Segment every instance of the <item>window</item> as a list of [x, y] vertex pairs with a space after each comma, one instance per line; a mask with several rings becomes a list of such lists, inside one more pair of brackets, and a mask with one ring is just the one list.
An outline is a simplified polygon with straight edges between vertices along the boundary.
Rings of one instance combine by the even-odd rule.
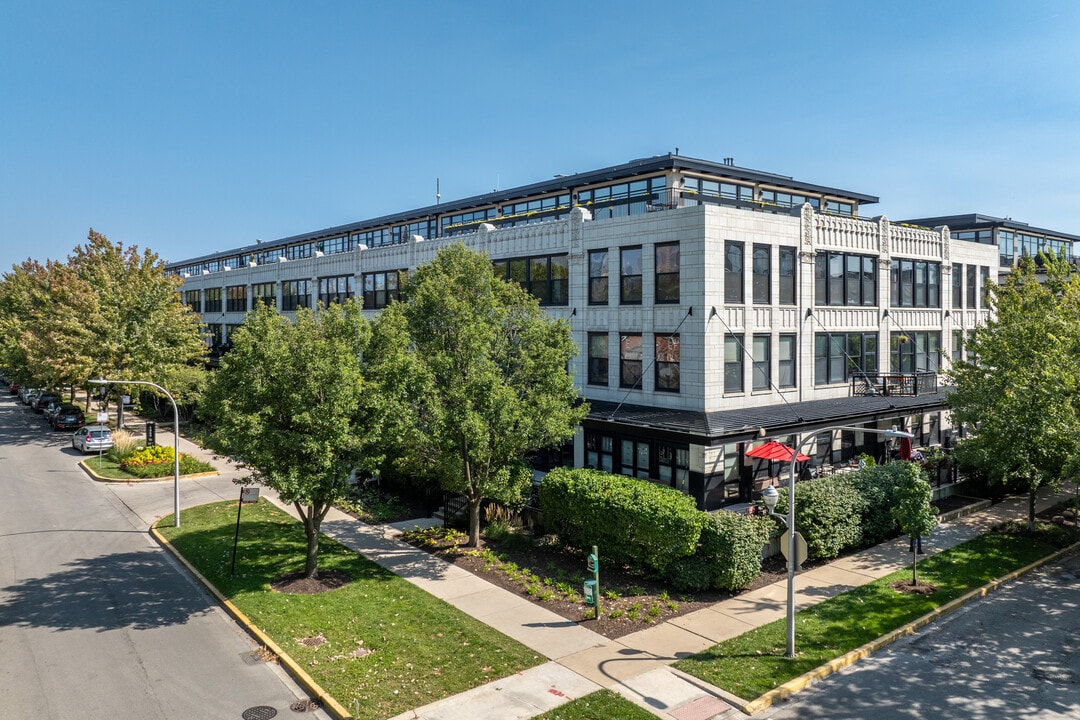
[[556, 255], [554, 256], [537, 256], [493, 261], [493, 268], [496, 275], [502, 279], [517, 283], [539, 300], [540, 304], [546, 306], [568, 306], [568, 255]]
[[341, 304], [355, 295], [355, 278], [351, 275], [340, 276], [328, 277], [319, 279], [319, 301], [324, 307], [333, 304]]
[[342, 236], [328, 238], [321, 240], [316, 243], [316, 249], [326, 255], [335, 254], [352, 251], [353, 247], [349, 236], [344, 235]]
[[247, 301], [247, 287], [243, 285], [237, 285], [226, 287], [226, 308], [227, 312], [245, 312], [248, 310]]
[[585, 437], [585, 461], [587, 466], [609, 472], [614, 472], [614, 440], [612, 436], [586, 430]]
[[609, 301], [608, 296], [608, 250], [589, 251], [589, 305], [607, 305]]
[[674, 392], [680, 392], [680, 336], [676, 334], [655, 336], [655, 387], [657, 391]]
[[819, 306], [828, 305], [846, 305], [873, 306], [877, 304], [877, 273], [875, 260], [873, 257], [834, 252], [819, 252], [815, 258], [815, 304]]
[[213, 350], [219, 349], [223, 343], [223, 332], [224, 328], [222, 324], [216, 323], [206, 325], [206, 333], [205, 337], [210, 348]]
[[792, 305], [796, 303], [796, 262], [797, 252], [795, 248], [789, 247], [779, 247], [779, 270], [778, 274], [779, 296], [779, 303], [783, 305]]
[[974, 265], [968, 265], [966, 268], [966, 276], [967, 298], [966, 307], [973, 309], [977, 307], [977, 276], [978, 268]]
[[744, 387], [743, 382], [743, 369], [744, 365], [742, 343], [742, 337], [728, 333], [725, 337], [724, 354], [724, 391], [730, 393], [742, 392]]
[[202, 313], [201, 290], [189, 290], [184, 293], [185, 299], [185, 303], [194, 313]]
[[620, 291], [620, 302], [624, 304], [640, 304], [642, 300], [642, 248], [638, 247], [624, 248], [620, 249], [621, 282]]
[[588, 384], [608, 386], [608, 333], [588, 333]]
[[792, 334], [781, 334], [779, 338], [779, 366], [778, 387], [787, 388], [796, 386], [797, 348], [797, 336]]
[[277, 307], [276, 290], [276, 283], [270, 282], [268, 283], [258, 283], [252, 285], [252, 289], [253, 307], [255, 302], [260, 302], [272, 307]]
[[1012, 265], [1014, 261], [1015, 254], [1014, 233], [1010, 231], [1002, 230], [998, 230], [999, 264], [1003, 267], [1008, 267]]
[[771, 267], [770, 246], [754, 244], [753, 249], [752, 272], [752, 299], [754, 304], [769, 304], [771, 285], [770, 281]]
[[940, 365], [940, 332], [908, 332], [892, 331], [890, 338], [890, 371], [895, 372], [905, 373], [922, 372], [937, 372]]
[[658, 244], [654, 248], [655, 262], [655, 303], [678, 303], [680, 299], [680, 256], [678, 243]]
[[620, 474], [643, 479], [650, 478], [650, 447], [648, 442], [629, 439], [623, 439], [621, 443], [620, 464]]
[[640, 388], [642, 373], [642, 337], [640, 333], [634, 334], [623, 333], [620, 337], [620, 386], [630, 388]]
[[400, 298], [400, 288], [403, 283], [403, 278], [407, 275], [407, 271], [401, 270], [374, 273], [367, 273], [362, 276], [363, 288], [363, 308], [368, 309], [381, 309]]
[[980, 307], [982, 309], [988, 308], [990, 273], [990, 268], [986, 266], [981, 266], [980, 269], [981, 280]]
[[877, 354], [877, 333], [817, 333], [815, 337], [815, 385], [824, 385], [846, 382], [853, 376], [876, 373], [878, 369]]
[[952, 347], [951, 358], [953, 362], [962, 361], [963, 359], [964, 334], [963, 330], [952, 330]]
[[964, 268], [962, 264], [957, 263], [952, 266], [952, 308], [963, 308], [963, 301], [964, 297], [963, 292]]
[[689, 449], [684, 446], [674, 445], [660, 441], [657, 445], [657, 467], [659, 480], [683, 492], [689, 492]]
[[824, 213], [850, 217], [854, 217], [854, 203], [831, 200], [825, 200]]
[[315, 243], [311, 242], [307, 242], [288, 246], [285, 251], [284, 256], [290, 260], [297, 260], [314, 256], [315, 247]]
[[743, 270], [743, 242], [727, 241], [725, 245], [725, 278], [724, 282], [725, 302], [732, 303], [744, 303]]
[[222, 290], [219, 286], [218, 288], [209, 288], [204, 291], [205, 301], [204, 305], [206, 313], [222, 313]]
[[663, 202], [666, 197], [666, 177], [661, 177], [635, 180], [587, 190], [583, 190], [578, 193], [577, 204], [587, 206], [596, 220], [648, 213], [656, 202]]
[[940, 307], [940, 264], [935, 262], [899, 259], [891, 261], [890, 272], [890, 302], [893, 307]]
[[770, 345], [771, 339], [770, 335], [753, 335], [752, 356], [753, 361], [752, 374], [752, 390], [768, 390], [771, 386]]
[[290, 280], [282, 282], [282, 310], [287, 311], [294, 311], [301, 307], [307, 308], [310, 307], [310, 281], [306, 280]]
[[810, 203], [816, 210], [820, 204], [819, 198], [789, 193], [789, 192], [773, 190], [762, 190], [761, 195], [761, 201], [767, 204], [774, 205], [784, 208], [800, 207], [805, 203]]

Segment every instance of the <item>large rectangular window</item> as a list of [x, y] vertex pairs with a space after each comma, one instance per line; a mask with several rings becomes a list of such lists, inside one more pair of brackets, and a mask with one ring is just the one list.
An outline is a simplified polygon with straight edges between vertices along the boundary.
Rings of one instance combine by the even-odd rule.
[[725, 246], [725, 272], [724, 283], [725, 303], [744, 303], [744, 247], [742, 242], [726, 241]]
[[685, 446], [671, 444], [660, 441], [657, 446], [657, 476], [659, 480], [683, 492], [689, 492], [689, 449]]
[[788, 388], [796, 386], [797, 350], [797, 336], [792, 334], [783, 334], [779, 336], [778, 383], [779, 388]]
[[625, 304], [641, 304], [642, 300], [642, 247], [620, 248], [620, 303]]
[[607, 305], [609, 301], [608, 290], [609, 285], [608, 252], [606, 249], [590, 251], [588, 256], [589, 288], [589, 305]]
[[768, 390], [771, 386], [771, 364], [770, 349], [771, 337], [767, 335], [753, 335], [752, 355], [753, 361], [752, 390]]
[[319, 278], [319, 301], [324, 307], [333, 304], [341, 304], [355, 295], [355, 278], [351, 275]]
[[966, 268], [966, 285], [967, 295], [966, 308], [973, 309], [977, 307], [977, 299], [978, 295], [977, 288], [977, 278], [978, 268], [974, 265], [968, 265]]
[[796, 289], [797, 275], [797, 252], [796, 248], [780, 246], [779, 251], [779, 267], [778, 274], [779, 296], [779, 303], [783, 305], [792, 305], [796, 303], [797, 297]]
[[400, 289], [403, 282], [403, 276], [407, 275], [407, 271], [403, 270], [374, 273], [366, 273], [362, 275], [363, 289], [363, 308], [368, 309], [381, 309], [400, 298]]
[[271, 307], [277, 307], [276, 288], [276, 283], [272, 282], [266, 283], [258, 283], [252, 285], [252, 303], [261, 302]]
[[202, 313], [201, 290], [189, 290], [184, 293], [185, 304], [195, 313]]
[[952, 266], [952, 301], [951, 303], [953, 308], [963, 308], [964, 290], [963, 282], [964, 278], [964, 268], [963, 264], [957, 263]]
[[891, 260], [890, 273], [890, 302], [893, 307], [940, 307], [940, 264], [935, 262], [905, 259]]
[[586, 466], [609, 472], [614, 472], [614, 436], [598, 433], [594, 431], [585, 431], [585, 458]]
[[204, 307], [206, 313], [221, 313], [223, 305], [222, 302], [223, 295], [221, 287], [209, 288], [204, 291], [205, 300]]
[[873, 306], [877, 304], [877, 269], [874, 257], [835, 252], [827, 252], [822, 251], [815, 256], [815, 305], [864, 306]]
[[248, 310], [247, 299], [247, 288], [244, 284], [226, 287], [226, 308], [227, 312], [245, 312]]
[[981, 280], [980, 307], [982, 309], [988, 309], [990, 275], [990, 268], [987, 266], [981, 266], [980, 269]]
[[668, 303], [678, 303], [680, 299], [680, 248], [678, 243], [657, 244], [654, 249], [655, 261], [655, 302], [659, 304]]
[[890, 336], [890, 371], [903, 373], [924, 372], [938, 372], [940, 365], [940, 345], [941, 337], [940, 332], [905, 332], [893, 331]]
[[609, 381], [608, 356], [608, 333], [590, 333], [588, 335], [588, 384], [607, 386]]
[[724, 351], [724, 390], [729, 393], [744, 392], [744, 356], [741, 336], [729, 334], [725, 336]]
[[493, 262], [493, 270], [498, 277], [519, 284], [527, 291], [539, 300], [542, 306], [568, 306], [568, 280], [569, 276], [567, 255], [553, 255], [497, 260]]
[[952, 330], [952, 349], [951, 358], [953, 362], [957, 362], [963, 360], [964, 334], [963, 330]]
[[620, 337], [620, 386], [627, 388], [640, 388], [642, 376], [642, 337], [640, 333], [623, 333]]
[[620, 457], [620, 474], [643, 479], [650, 478], [650, 444], [646, 441], [627, 439], [622, 439]]
[[853, 376], [876, 373], [878, 368], [877, 333], [840, 333], [816, 333], [815, 338], [815, 385], [835, 384], [846, 382]]
[[655, 335], [655, 387], [657, 391], [674, 392], [680, 392], [680, 337], [677, 333], [672, 335]]
[[294, 311], [300, 307], [309, 308], [311, 304], [310, 285], [310, 281], [306, 280], [288, 280], [282, 282], [282, 311]]
[[752, 271], [752, 299], [754, 304], [770, 304], [771, 282], [771, 262], [770, 247], [766, 245], [755, 244], [753, 248]]

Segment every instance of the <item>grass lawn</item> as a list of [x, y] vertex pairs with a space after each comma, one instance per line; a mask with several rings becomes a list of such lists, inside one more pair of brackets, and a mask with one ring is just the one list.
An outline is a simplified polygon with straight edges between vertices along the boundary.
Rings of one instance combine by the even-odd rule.
[[389, 717], [544, 662], [545, 658], [326, 537], [320, 543], [320, 569], [346, 572], [355, 581], [335, 590], [315, 595], [285, 594], [272, 591], [269, 584], [281, 575], [303, 570], [306, 545], [302, 525], [265, 500], [242, 508], [235, 578], [229, 578], [237, 511], [235, 500], [185, 509], [182, 528], [173, 528], [171, 517], [163, 518], [157, 528], [175, 548], [231, 601], [358, 719]]
[[847, 592], [797, 613], [795, 627], [797, 658], [786, 658], [786, 620], [782, 619], [757, 628], [676, 663], [675, 667], [745, 699], [753, 699], [792, 679], [910, 622], [954, 599], [991, 581], [1053, 553], [1060, 546], [1019, 534], [990, 533], [918, 562], [918, 580], [936, 585], [937, 591], [927, 596], [897, 592], [888, 585], [897, 580], [911, 580], [912, 570], [908, 568]]
[[104, 456], [99, 457], [96, 456], [83, 460], [83, 464], [90, 468], [95, 473], [101, 477], [116, 480], [140, 480], [142, 479], [121, 469], [118, 464]]
[[616, 718], [620, 720], [655, 720], [656, 716], [610, 690], [603, 689], [572, 701], [536, 717], [531, 720], [611, 720]]

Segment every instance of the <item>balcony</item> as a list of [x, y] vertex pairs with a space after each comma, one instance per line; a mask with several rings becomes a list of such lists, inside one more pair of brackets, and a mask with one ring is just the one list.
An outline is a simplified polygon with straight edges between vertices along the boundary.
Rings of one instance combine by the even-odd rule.
[[929, 394], [936, 394], [938, 390], [937, 373], [929, 372], [918, 372], [914, 373], [864, 373], [851, 378], [851, 396], [915, 396]]

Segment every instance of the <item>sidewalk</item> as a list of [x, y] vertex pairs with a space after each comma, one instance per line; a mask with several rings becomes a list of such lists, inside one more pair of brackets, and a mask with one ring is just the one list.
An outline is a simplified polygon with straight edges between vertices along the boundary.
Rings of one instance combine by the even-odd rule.
[[[398, 539], [400, 531], [436, 521], [416, 520], [385, 526], [366, 525], [333, 508], [323, 522], [323, 533], [548, 658], [548, 662], [518, 674], [402, 714], [390, 720], [524, 720], [603, 687], [612, 689], [659, 717], [680, 720], [745, 717], [736, 707], [753, 698], [739, 699], [670, 667], [673, 662], [786, 615], [786, 579], [613, 641]], [[796, 575], [796, 607], [800, 610], [910, 565], [907, 538], [898, 538]], [[924, 538], [923, 548], [929, 555], [967, 541], [1003, 521], [1027, 518], [1026, 497], [1012, 499], [938, 526], [930, 538]], [[223, 458], [215, 457], [182, 438], [181, 449], [212, 461], [222, 472], [220, 479], [182, 481], [184, 508], [232, 496], [231, 480], [245, 475]], [[152, 495], [158, 506], [165, 506], [159, 483], [156, 491], [147, 486], [123, 489], [123, 495], [138, 494], [143, 516], [160, 514], [160, 507], [148, 507]], [[1037, 505], [1040, 510], [1072, 495], [1071, 491], [1055, 495], [1044, 489]], [[275, 493], [264, 487], [263, 495], [293, 515], [294, 509], [279, 502]], [[159, 431], [159, 444], [172, 443], [171, 433]]]

